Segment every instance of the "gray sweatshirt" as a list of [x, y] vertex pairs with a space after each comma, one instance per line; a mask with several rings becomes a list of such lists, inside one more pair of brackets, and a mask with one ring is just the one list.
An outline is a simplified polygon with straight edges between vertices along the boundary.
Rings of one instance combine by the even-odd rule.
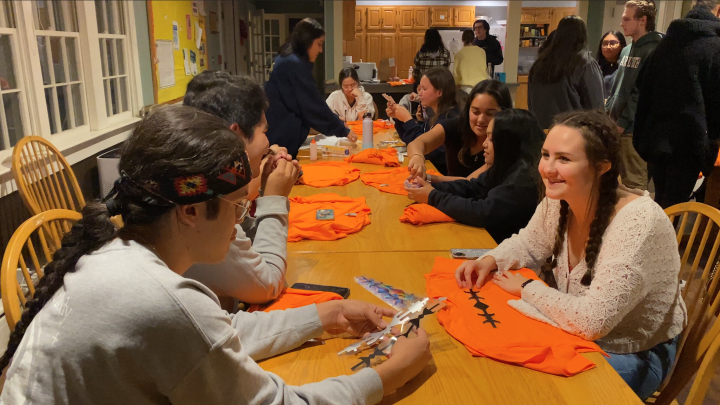
[[237, 232], [236, 239], [232, 243], [224, 261], [217, 264], [195, 264], [183, 275], [201, 282], [219, 296], [233, 297], [242, 302], [253, 304], [262, 304], [275, 299], [284, 288], [287, 265], [287, 247], [289, 200], [282, 196], [267, 196], [258, 198], [255, 219], [255, 236], [253, 241], [247, 236], [244, 227], [236, 226]]
[[43, 308], [30, 325], [10, 366], [0, 400], [1, 404], [373, 404], [382, 400], [383, 386], [378, 374], [369, 368], [350, 376], [343, 376], [301, 386], [289, 386], [277, 376], [262, 369], [255, 361], [288, 351], [323, 333], [315, 305], [291, 310], [230, 315], [220, 309], [217, 298], [205, 285], [174, 273], [150, 251], [135, 242], [116, 239], [101, 249], [80, 259], [75, 271], [66, 275], [63, 286]]

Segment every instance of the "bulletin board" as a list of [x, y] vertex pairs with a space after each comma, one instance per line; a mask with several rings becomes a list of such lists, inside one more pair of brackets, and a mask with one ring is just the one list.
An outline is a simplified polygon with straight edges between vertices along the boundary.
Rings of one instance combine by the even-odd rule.
[[[194, 76], [208, 68], [208, 51], [206, 37], [206, 26], [207, 12], [203, 1], [180, 1], [146, 0], [147, 6], [151, 55], [154, 100], [156, 104], [165, 104], [181, 101], [185, 94], [187, 86]], [[194, 69], [191, 63], [191, 56], [193, 52], [195, 57], [195, 64]], [[202, 29], [199, 42], [201, 46], [197, 47], [198, 39], [197, 35]], [[173, 61], [168, 60], [171, 53]]]

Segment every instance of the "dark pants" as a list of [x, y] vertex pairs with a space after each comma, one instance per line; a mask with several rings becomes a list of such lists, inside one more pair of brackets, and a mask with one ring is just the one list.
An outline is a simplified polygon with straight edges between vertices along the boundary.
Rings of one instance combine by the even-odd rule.
[[648, 168], [649, 174], [652, 178], [655, 186], [655, 201], [664, 209], [679, 203], [687, 202], [693, 190], [701, 170], [699, 162], [695, 161], [691, 158], [677, 158], [670, 157], [648, 162]]

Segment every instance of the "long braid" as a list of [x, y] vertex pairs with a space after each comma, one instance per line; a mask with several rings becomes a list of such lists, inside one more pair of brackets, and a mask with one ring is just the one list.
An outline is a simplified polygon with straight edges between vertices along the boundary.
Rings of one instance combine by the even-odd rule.
[[25, 310], [10, 337], [7, 350], [0, 360], [0, 369], [4, 369], [9, 363], [16, 351], [27, 329], [34, 318], [63, 284], [64, 277], [67, 273], [74, 272], [78, 261], [82, 256], [98, 249], [115, 237], [116, 230], [109, 218], [107, 207], [103, 204], [97, 202], [93, 202], [86, 205], [83, 210], [83, 218], [74, 224], [70, 232], [65, 235], [62, 241], [62, 247], [54, 253], [52, 262], [47, 265], [45, 270], [46, 274], [38, 283], [34, 296], [27, 302]]
[[601, 179], [599, 190], [598, 205], [595, 213], [595, 217], [592, 222], [588, 239], [585, 250], [585, 259], [587, 270], [581, 281], [582, 284], [587, 286], [591, 283], [593, 276], [593, 271], [602, 243], [604, 233], [608, 226], [613, 215], [618, 199], [618, 195], [617, 191], [618, 183], [617, 176], [608, 176], [607, 172]]
[[560, 204], [560, 212], [555, 241], [553, 248], [553, 252], [552, 261], [542, 266], [542, 271], [540, 277], [549, 287], [557, 289], [557, 283], [553, 271], [557, 266], [557, 259], [564, 243], [565, 235], [567, 229], [569, 206], [567, 202], [561, 199]]

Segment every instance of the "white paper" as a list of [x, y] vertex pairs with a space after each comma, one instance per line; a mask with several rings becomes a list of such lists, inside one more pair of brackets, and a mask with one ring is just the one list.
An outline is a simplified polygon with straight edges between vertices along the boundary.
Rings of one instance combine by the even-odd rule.
[[175, 86], [174, 66], [173, 45], [172, 41], [166, 40], [156, 40], [156, 60], [158, 68], [159, 82], [159, 89]]
[[179, 50], [179, 32], [178, 34], [179, 27], [177, 22], [173, 20], [172, 25], [173, 23], [173, 49], [175, 50]]
[[189, 57], [187, 48], [182, 50], [183, 54], [184, 68], [185, 74], [186, 76], [191, 75], [191, 72], [189, 64]]
[[389, 58], [388, 61], [389, 67], [394, 67], [395, 65], [395, 59], [393, 58]]
[[195, 28], [196, 34], [196, 46], [199, 50], [201, 46], [202, 30], [203, 32], [202, 27], [201, 29], [196, 21], [195, 25], [196, 29]]
[[205, 5], [205, 1], [203, 0], [201, 0], [197, 2], [198, 4], [198, 11], [201, 16], [206, 16]]
[[190, 58], [189, 56], [190, 64], [190, 68], [191, 74], [196, 75], [197, 75], [198, 71], [197, 70], [197, 56], [193, 50], [189, 50], [189, 52]]

